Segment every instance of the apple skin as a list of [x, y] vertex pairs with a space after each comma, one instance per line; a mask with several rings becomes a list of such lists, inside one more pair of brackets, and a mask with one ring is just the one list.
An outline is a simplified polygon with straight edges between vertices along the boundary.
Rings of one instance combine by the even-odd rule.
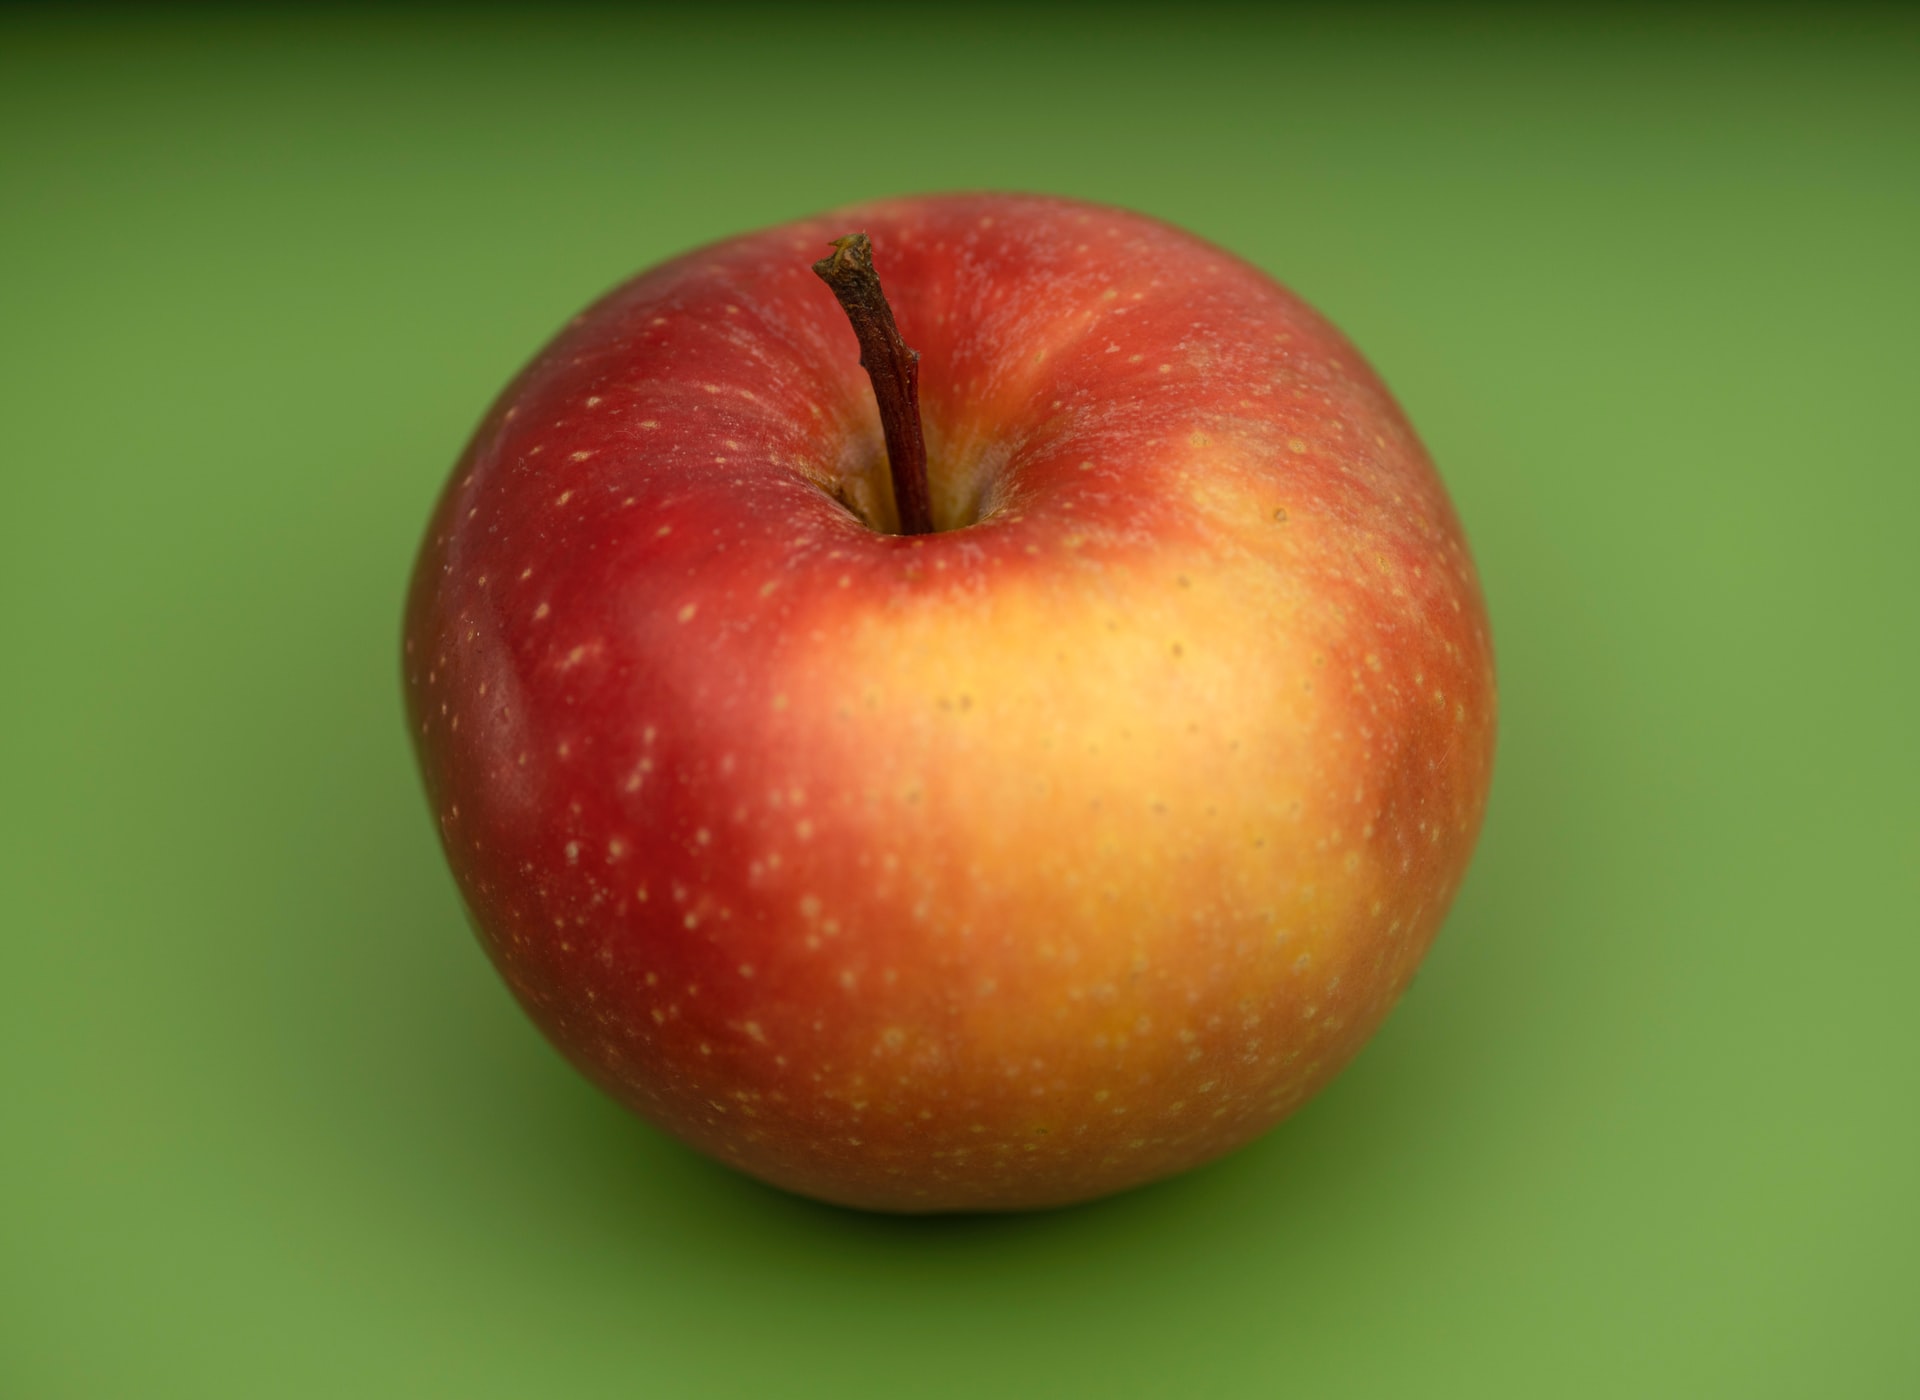
[[[1491, 777], [1496, 691], [1484, 603], [1458, 522], [1427, 456], [1386, 390], [1340, 333], [1261, 272], [1191, 235], [1132, 213], [1051, 198], [972, 194], [881, 202], [719, 243], [645, 272], [575, 318], [499, 397], [456, 467], [428, 528], [405, 611], [404, 684], [412, 735], [448, 860], [485, 949], [528, 1014], [577, 1067], [650, 1122], [745, 1172], [813, 1198], [891, 1211], [1018, 1209], [1079, 1201], [1178, 1172], [1250, 1141], [1307, 1100], [1358, 1051], [1413, 976], [1467, 867]], [[903, 335], [918, 351], [938, 534], [890, 535], [891, 504], [877, 415], [849, 324], [809, 264], [851, 230], [867, 230]]]

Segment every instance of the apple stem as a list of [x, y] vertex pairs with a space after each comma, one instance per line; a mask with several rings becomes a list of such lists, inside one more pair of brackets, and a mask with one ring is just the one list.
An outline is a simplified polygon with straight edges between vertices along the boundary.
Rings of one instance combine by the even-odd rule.
[[834, 254], [813, 264], [813, 270], [826, 282], [850, 320], [861, 350], [860, 363], [869, 375], [881, 421], [901, 533], [908, 536], [934, 532], [923, 431], [918, 404], [918, 354], [903, 341], [873, 265], [871, 240], [862, 232], [832, 240]]

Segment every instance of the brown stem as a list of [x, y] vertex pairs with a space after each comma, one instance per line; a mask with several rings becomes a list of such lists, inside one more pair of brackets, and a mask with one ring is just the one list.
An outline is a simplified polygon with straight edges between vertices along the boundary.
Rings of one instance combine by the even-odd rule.
[[925, 447], [918, 403], [918, 354], [903, 341], [873, 265], [871, 241], [865, 233], [855, 233], [833, 241], [834, 254], [812, 265], [815, 272], [827, 283], [849, 318], [861, 349], [860, 364], [868, 371], [881, 421], [902, 535], [933, 533]]

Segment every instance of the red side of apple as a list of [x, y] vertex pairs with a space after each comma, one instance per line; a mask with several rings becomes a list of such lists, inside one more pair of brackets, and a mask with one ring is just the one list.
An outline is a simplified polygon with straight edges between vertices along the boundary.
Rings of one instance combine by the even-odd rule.
[[[1053, 199], [983, 195], [883, 202], [705, 247], [636, 278], [575, 319], [501, 395], [457, 466], [429, 526], [406, 609], [403, 670], [410, 725], [448, 859], [487, 951], [528, 1013], [574, 1064], [651, 1122], [744, 1171], [816, 1198], [889, 1210], [1017, 1209], [1080, 1200], [1180, 1171], [1255, 1138], [1323, 1086], [1379, 1025], [1427, 949], [1468, 863], [1491, 776], [1496, 699], [1486, 613], [1458, 521], [1422, 448], [1380, 381], [1333, 327], [1256, 269], [1183, 232], [1127, 212]], [[897, 536], [878, 423], [851, 329], [809, 264], [852, 230], [864, 230], [920, 374], [939, 534]]]

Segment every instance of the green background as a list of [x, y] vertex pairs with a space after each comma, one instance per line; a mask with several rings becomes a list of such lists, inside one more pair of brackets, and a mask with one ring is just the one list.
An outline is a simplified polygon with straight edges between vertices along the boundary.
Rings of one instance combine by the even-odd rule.
[[[11, 1396], [592, 1395], [727, 1396], [1910, 1396], [1919, 1393], [1920, 568], [1920, 27], [1895, 13], [1600, 14], [1554, 22], [1510, 11], [1271, 16], [1181, 7], [1056, 13], [875, 7], [767, 15], [358, 13], [293, 20], [0, 11], [0, 1393]], [[399, 714], [396, 643], [401, 586], [430, 501], [471, 423], [512, 370], [573, 310], [624, 275], [691, 244], [873, 194], [956, 187], [1040, 189], [1130, 205], [1184, 224], [1271, 269], [1344, 325], [1396, 389], [1448, 477], [1485, 572], [1503, 675], [1503, 738], [1494, 802], [1472, 877], [1419, 982], [1375, 1043], [1326, 1095], [1258, 1145], [1189, 1177], [1092, 1206], [1028, 1218], [874, 1219], [790, 1199], [707, 1164], [601, 1100], [524, 1023], [466, 931], [415, 780]]]

